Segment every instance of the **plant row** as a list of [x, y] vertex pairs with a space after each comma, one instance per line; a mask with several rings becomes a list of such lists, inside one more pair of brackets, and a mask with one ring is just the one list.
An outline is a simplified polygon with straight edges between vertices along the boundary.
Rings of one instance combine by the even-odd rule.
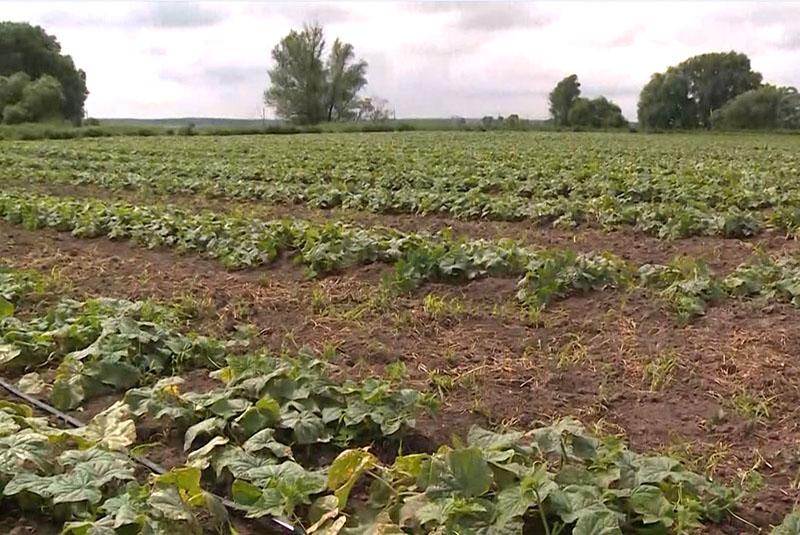
[[512, 240], [456, 240], [447, 231], [431, 234], [404, 233], [384, 227], [363, 228], [338, 222], [316, 223], [294, 219], [262, 221], [240, 214], [193, 213], [173, 206], [141, 206], [90, 200], [7, 192], [0, 194], [0, 218], [30, 229], [53, 228], [81, 237], [103, 237], [129, 240], [147, 247], [171, 246], [180, 251], [201, 253], [220, 260], [228, 268], [243, 268], [269, 264], [281, 255], [290, 256], [313, 276], [375, 262], [391, 264], [394, 268], [384, 281], [396, 290], [407, 291], [428, 280], [463, 282], [486, 276], [519, 277], [517, 298], [531, 314], [536, 314], [553, 301], [578, 293], [609, 288], [641, 287], [658, 293], [685, 321], [702, 314], [706, 306], [724, 297], [756, 299], [800, 305], [800, 266], [795, 258], [756, 256], [725, 277], [715, 276], [702, 262], [689, 258], [679, 259], [668, 265], [633, 265], [609, 253], [578, 253], [564, 249], [540, 250], [524, 247]]
[[797, 141], [783, 136], [764, 140], [769, 149], [739, 137], [643, 138], [609, 135], [559, 135], [513, 134], [483, 138], [463, 133], [420, 133], [407, 135], [329, 136], [303, 140], [276, 138], [266, 141], [252, 138], [171, 140], [121, 139], [68, 144], [47, 142], [14, 144], [0, 158], [0, 178], [67, 184], [85, 184], [114, 189], [142, 189], [159, 193], [200, 194], [213, 197], [252, 199], [325, 208], [338, 207], [384, 213], [438, 213], [455, 217], [518, 220], [570, 226], [587, 223], [611, 228], [629, 224], [641, 231], [668, 239], [693, 235], [749, 236], [771, 226], [794, 234], [800, 223], [800, 191], [796, 179], [799, 166]]

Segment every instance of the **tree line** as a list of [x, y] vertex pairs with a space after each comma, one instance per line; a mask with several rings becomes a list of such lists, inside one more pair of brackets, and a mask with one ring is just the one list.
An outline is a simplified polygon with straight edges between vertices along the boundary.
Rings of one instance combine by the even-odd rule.
[[[763, 76], [752, 69], [750, 60], [744, 53], [732, 52], [700, 54], [653, 75], [641, 91], [637, 108], [638, 127], [648, 130], [715, 128], [734, 129], [800, 129], [800, 95], [795, 87], [782, 87], [763, 83]], [[268, 70], [269, 84], [264, 93], [264, 102], [280, 118], [297, 125], [310, 125], [338, 121], [384, 121], [395, 116], [386, 100], [361, 94], [367, 85], [368, 62], [356, 57], [353, 45], [338, 38], [327, 48], [323, 28], [318, 24], [306, 24], [301, 31], [291, 30], [271, 51], [273, 66]], [[71, 57], [62, 53], [58, 40], [40, 27], [24, 23], [0, 22], [0, 122], [9, 124], [64, 119], [80, 124], [84, 116], [84, 104], [88, 93], [84, 71], [76, 67]], [[628, 124], [619, 106], [603, 96], [583, 97], [578, 75], [572, 74], [559, 81], [549, 95], [550, 122], [557, 127], [596, 129], [621, 128]], [[500, 123], [509, 128], [517, 128], [523, 123], [515, 113], [506, 119], [485, 117], [481, 122], [486, 129]]]

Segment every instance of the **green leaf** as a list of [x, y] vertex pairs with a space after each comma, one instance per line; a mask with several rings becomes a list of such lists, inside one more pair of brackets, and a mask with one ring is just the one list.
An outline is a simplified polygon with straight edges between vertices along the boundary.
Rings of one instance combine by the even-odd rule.
[[194, 521], [194, 516], [191, 510], [183, 500], [177, 488], [172, 486], [157, 489], [153, 491], [147, 501], [148, 505], [159, 512], [166, 518], [172, 520], [188, 522]]
[[235, 421], [236, 424], [246, 439], [265, 428], [273, 427], [279, 422], [281, 410], [278, 402], [269, 396], [265, 396], [258, 401], [254, 406], [249, 408], [238, 417]]
[[13, 316], [15, 309], [13, 303], [5, 299], [4, 297], [0, 296], [0, 319]]
[[674, 522], [673, 517], [674, 512], [672, 504], [668, 501], [659, 487], [648, 485], [644, 485], [634, 489], [629, 499], [630, 508], [641, 516], [644, 524], [660, 523], [669, 528]]
[[281, 443], [274, 439], [274, 430], [268, 428], [260, 431], [249, 438], [242, 446], [246, 452], [254, 453], [265, 450], [269, 450], [275, 456], [281, 458], [292, 457], [292, 451], [290, 447]]
[[601, 490], [595, 486], [583, 485], [569, 485], [561, 489], [552, 489], [550, 496], [550, 501], [555, 513], [567, 524], [575, 522], [583, 512], [595, 505], [602, 504], [601, 494]]
[[446, 456], [446, 461], [453, 476], [456, 489], [467, 497], [480, 497], [490, 489], [493, 479], [491, 470], [483, 457], [481, 450], [475, 447], [449, 451]]
[[12, 496], [24, 491], [30, 492], [44, 498], [50, 498], [52, 495], [50, 488], [52, 477], [44, 477], [31, 472], [23, 471], [19, 471], [3, 489], [3, 495], [8, 496]]
[[675, 473], [676, 469], [680, 467], [680, 463], [675, 458], [663, 457], [640, 457], [636, 459], [635, 464], [638, 468], [636, 475], [636, 479], [639, 485], [644, 484], [657, 484], [666, 480]]
[[618, 514], [604, 507], [595, 507], [581, 513], [572, 531], [572, 535], [623, 535], [619, 523]]
[[91, 504], [98, 504], [102, 499], [102, 493], [99, 488], [97, 478], [90, 471], [78, 470], [73, 470], [72, 472], [54, 476], [48, 490], [52, 494], [53, 503], [89, 502]]
[[231, 489], [231, 494], [233, 501], [239, 504], [247, 506], [252, 506], [261, 498], [262, 494], [261, 489], [252, 484], [236, 478], [233, 483]]
[[378, 459], [368, 451], [364, 449], [351, 449], [340, 453], [328, 469], [328, 478], [327, 485], [328, 489], [333, 491], [338, 500], [338, 507], [343, 510], [347, 503], [350, 492], [357, 481], [363, 473], [372, 468], [378, 464]]
[[294, 438], [297, 444], [303, 445], [329, 441], [330, 437], [326, 431], [324, 423], [320, 416], [309, 410], [299, 412], [290, 412], [284, 415], [281, 420], [281, 426], [285, 428], [292, 429]]

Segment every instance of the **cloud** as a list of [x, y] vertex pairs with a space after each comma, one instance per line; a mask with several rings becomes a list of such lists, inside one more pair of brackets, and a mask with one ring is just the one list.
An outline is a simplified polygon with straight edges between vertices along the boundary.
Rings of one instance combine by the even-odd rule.
[[778, 42], [778, 47], [788, 50], [800, 50], [800, 27], [795, 29], [789, 29], [785, 30], [782, 39]]
[[200, 4], [185, 2], [155, 2], [136, 12], [126, 21], [128, 25], [170, 29], [185, 28], [196, 28], [216, 25], [225, 19], [226, 15], [220, 11], [209, 9]]
[[471, 8], [460, 12], [455, 28], [461, 30], [488, 31], [492, 32], [528, 28], [536, 28], [545, 26], [550, 23], [550, 18], [532, 13], [529, 5], [516, 3], [512, 4], [497, 2], [487, 4], [478, 4]]
[[446, 14], [454, 17], [451, 26], [454, 30], [495, 32], [525, 28], [535, 28], [545, 26], [551, 22], [551, 18], [535, 11], [535, 7], [531, 3], [500, 1], [469, 1], [465, 2], [449, 1], [435, 1], [431, 2], [409, 3], [403, 5], [408, 9], [418, 11], [424, 14]]

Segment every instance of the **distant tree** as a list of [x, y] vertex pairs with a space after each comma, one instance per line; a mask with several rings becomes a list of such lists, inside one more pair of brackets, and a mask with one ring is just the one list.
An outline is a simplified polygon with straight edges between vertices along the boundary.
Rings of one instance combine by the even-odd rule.
[[62, 112], [64, 103], [64, 97], [61, 84], [53, 76], [45, 75], [32, 81], [28, 74], [20, 72], [8, 77], [0, 77], [0, 117], [4, 123], [13, 124], [63, 118]]
[[57, 79], [49, 75], [45, 75], [28, 84], [24, 89], [20, 103], [28, 112], [32, 121], [39, 121], [60, 118], [65, 99], [61, 85]]
[[356, 61], [352, 45], [336, 40], [326, 61], [322, 61], [325, 48], [323, 28], [317, 24], [303, 26], [301, 33], [293, 30], [271, 51], [275, 66], [269, 70], [270, 86], [264, 93], [265, 103], [274, 109], [279, 117], [301, 124], [313, 124], [325, 121], [352, 119], [358, 112], [357, 94], [366, 84], [367, 62]]
[[602, 96], [591, 100], [584, 98], [580, 98], [576, 99], [568, 114], [568, 121], [571, 126], [579, 126], [593, 128], [616, 128], [624, 126], [627, 122], [622, 114], [620, 107]]
[[43, 28], [25, 23], [0, 22], [0, 76], [9, 76], [22, 71], [35, 80], [47, 75], [54, 77], [61, 85], [64, 98], [61, 113], [67, 119], [79, 124], [84, 115], [84, 104], [88, 94], [84, 71], [76, 68], [71, 56], [62, 54], [60, 45], [56, 38], [46, 33]]
[[322, 121], [325, 116], [325, 71], [322, 57], [324, 46], [323, 29], [319, 26], [306, 25], [301, 33], [293, 30], [271, 51], [275, 66], [269, 72], [271, 86], [265, 93], [265, 103], [274, 108], [278, 116], [302, 124], [314, 124]]
[[28, 112], [21, 104], [6, 105], [2, 111], [2, 119], [4, 124], [8, 124], [11, 125], [32, 121]]
[[561, 80], [549, 94], [549, 109], [554, 122], [558, 126], [565, 126], [569, 125], [569, 112], [575, 101], [581, 95], [580, 86], [577, 75], [573, 74]]
[[712, 123], [715, 128], [732, 129], [759, 129], [796, 128], [800, 126], [793, 116], [792, 109], [792, 102], [797, 101], [794, 112], [799, 111], [800, 101], [797, 97], [797, 89], [793, 87], [778, 87], [771, 85], [765, 85], [759, 88], [745, 92], [732, 99], [712, 114]]
[[792, 129], [800, 129], [800, 95], [797, 89], [793, 87], [784, 88], [784, 94], [778, 107], [777, 120], [777, 125], [779, 128]]
[[356, 102], [356, 109], [354, 119], [358, 121], [382, 122], [394, 118], [394, 111], [390, 109], [387, 100], [377, 97], [366, 97]]
[[689, 97], [696, 102], [699, 126], [709, 127], [711, 114], [737, 95], [759, 87], [762, 80], [762, 75], [752, 70], [749, 58], [744, 54], [731, 51], [727, 53], [710, 53], [700, 55], [690, 58], [678, 65], [678, 69], [686, 76], [689, 82]]
[[747, 91], [758, 88], [761, 84], [762, 76], [751, 69], [750, 61], [747, 55], [731, 51], [727, 53], [709, 53], [692, 57], [660, 74], [654, 74], [641, 93], [638, 107], [639, 121], [645, 128], [681, 128], [710, 127], [712, 113], [734, 97]]
[[353, 46], [336, 39], [332, 48], [328, 62], [328, 78], [329, 82], [327, 120], [331, 121], [335, 119], [342, 120], [353, 118], [357, 105], [356, 94], [367, 84], [366, 75], [367, 64], [364, 60], [356, 61]]
[[685, 129], [697, 127], [696, 103], [689, 96], [689, 80], [681, 73], [673, 69], [664, 74], [655, 73], [641, 91], [638, 106], [638, 120], [643, 127], [653, 129]]
[[25, 87], [31, 82], [30, 76], [23, 72], [18, 72], [8, 76], [0, 76], [0, 112], [6, 105], [15, 104], [21, 101]]

